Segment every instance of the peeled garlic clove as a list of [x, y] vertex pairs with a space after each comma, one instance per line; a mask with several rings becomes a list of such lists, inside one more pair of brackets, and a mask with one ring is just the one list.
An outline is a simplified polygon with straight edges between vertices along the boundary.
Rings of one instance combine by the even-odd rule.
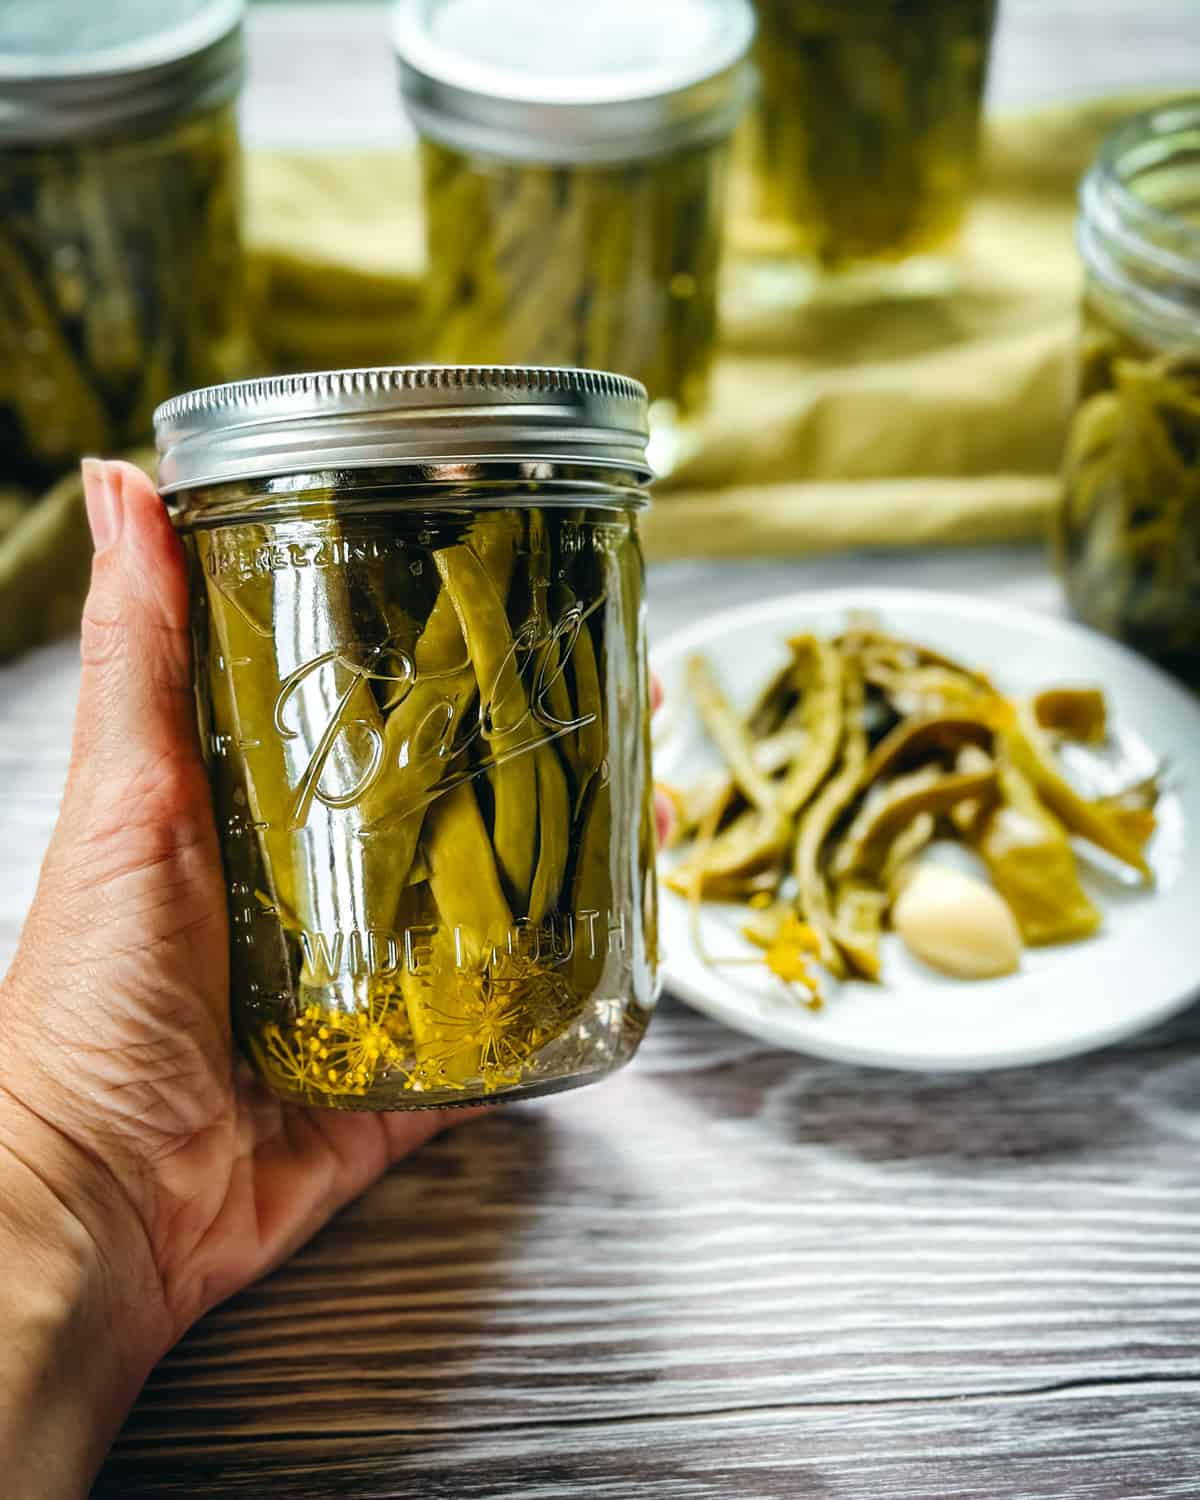
[[892, 924], [914, 956], [954, 978], [973, 979], [995, 977], [1016, 971], [1023, 946], [1018, 927], [1010, 908], [992, 887], [957, 870], [933, 863], [921, 864], [906, 883], [892, 909]]

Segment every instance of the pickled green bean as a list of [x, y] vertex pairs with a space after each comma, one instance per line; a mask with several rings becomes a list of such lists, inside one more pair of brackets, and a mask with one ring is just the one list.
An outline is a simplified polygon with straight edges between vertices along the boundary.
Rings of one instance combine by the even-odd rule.
[[430, 267], [427, 288], [427, 342], [431, 357], [474, 362], [559, 363], [618, 369], [647, 383], [652, 398], [672, 401], [683, 415], [692, 413], [703, 401], [714, 344], [720, 240], [720, 149], [707, 144], [663, 157], [621, 165], [556, 166], [482, 161], [427, 141], [422, 144]]
[[[374, 893], [373, 900], [390, 926], [417, 847], [428, 799], [445, 775], [455, 748], [455, 732], [465, 721], [478, 688], [452, 595], [443, 589], [435, 601], [412, 651], [412, 680], [401, 685], [402, 697], [384, 719], [380, 771], [363, 796], [363, 839], [368, 885]], [[501, 589], [506, 592], [513, 562], [514, 526], [502, 512], [480, 529], [472, 544]], [[390, 632], [398, 622], [389, 618]]]
[[1141, 846], [1125, 836], [1119, 824], [1110, 819], [1103, 808], [1080, 796], [1057, 768], [1029, 709], [1022, 706], [1013, 711], [1004, 728], [1004, 744], [1011, 763], [1035, 788], [1040, 798], [1068, 830], [1098, 847], [1137, 872], [1148, 884], [1152, 879], [1152, 873]]
[[1025, 943], [1038, 946], [1078, 940], [1094, 933], [1101, 925], [1101, 915], [1082, 887], [1075, 858], [1065, 829], [1043, 804], [1031, 782], [1015, 766], [1003, 761], [999, 769], [1000, 804], [993, 811], [983, 811], [968, 829], [968, 840], [981, 856], [996, 887], [1013, 912]]
[[538, 806], [536, 764], [528, 752], [531, 732], [528, 699], [517, 672], [516, 649], [504, 605], [485, 566], [469, 547], [457, 547], [438, 552], [435, 560], [460, 622], [478, 686], [485, 737], [494, 758], [492, 773], [495, 801], [494, 839], [497, 859], [506, 886], [518, 908], [528, 904], [536, 857], [537, 825], [530, 812]]
[[759, 811], [769, 811], [777, 805], [779, 788], [756, 765], [752, 741], [744, 725], [732, 709], [706, 659], [697, 655], [688, 661], [687, 686], [693, 703], [710, 737], [723, 756], [736, 783], [747, 798]]
[[810, 666], [805, 678], [801, 706], [800, 728], [805, 738], [803, 753], [795, 758], [778, 789], [779, 804], [786, 813], [793, 814], [806, 804], [829, 774], [837, 755], [844, 731], [843, 705], [844, 671], [842, 655], [836, 648], [813, 637], [805, 637], [790, 643], [794, 658], [810, 657]]
[[846, 661], [842, 687], [844, 726], [842, 758], [838, 770], [800, 817], [797, 827], [793, 855], [793, 868], [797, 886], [796, 910], [817, 937], [821, 960], [835, 976], [846, 973], [846, 950], [857, 951], [854, 942], [840, 940], [848, 935], [839, 927], [822, 862], [823, 849], [838, 819], [847, 811], [860, 787], [860, 779], [867, 760], [867, 740], [862, 718], [864, 691], [858, 664], [851, 659]]

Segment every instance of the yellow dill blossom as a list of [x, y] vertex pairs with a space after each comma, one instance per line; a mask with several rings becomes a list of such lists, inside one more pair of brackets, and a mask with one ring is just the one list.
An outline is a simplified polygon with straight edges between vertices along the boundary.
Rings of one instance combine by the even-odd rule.
[[771, 972], [786, 983], [799, 986], [807, 995], [804, 1003], [812, 1010], [820, 1009], [823, 1003], [819, 975], [813, 970], [812, 961], [820, 956], [820, 940], [814, 929], [792, 912], [786, 917], [765, 952], [764, 962]]
[[290, 1089], [304, 1089], [309, 1069], [308, 1057], [303, 1047], [284, 1035], [279, 1025], [271, 1024], [262, 1029], [261, 1040], [265, 1070], [276, 1077]]
[[290, 1090], [329, 1096], [363, 1097], [383, 1071], [404, 1066], [406, 1018], [400, 1000], [399, 982], [379, 977], [371, 982], [366, 1007], [346, 1012], [325, 1009], [314, 1003], [307, 1004], [291, 1024], [271, 1024], [262, 1031], [260, 1044], [268, 1071]]
[[338, 1029], [325, 1023], [329, 1014], [310, 1004], [290, 1027], [272, 1024], [263, 1029], [262, 1038], [266, 1069], [291, 1091], [332, 1096], [364, 1093], [367, 1080], [356, 1077], [347, 1065], [343, 1040]]
[[564, 979], [531, 959], [497, 955], [478, 972], [443, 974], [430, 983], [430, 996], [420, 1003], [430, 1033], [409, 1082], [413, 1088], [465, 1087], [470, 1080], [454, 1078], [451, 1063], [468, 1059], [488, 1092], [519, 1082], [537, 1051], [562, 1028], [577, 1007], [574, 994]]

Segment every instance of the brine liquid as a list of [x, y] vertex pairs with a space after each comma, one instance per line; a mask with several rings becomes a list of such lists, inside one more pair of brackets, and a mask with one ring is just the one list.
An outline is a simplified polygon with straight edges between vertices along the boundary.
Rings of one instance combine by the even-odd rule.
[[200, 702], [229, 883], [235, 1025], [250, 1057], [277, 1092], [346, 1109], [428, 1107], [512, 1092], [542, 1092], [605, 1073], [633, 1054], [653, 1004], [654, 894], [640, 553], [630, 512], [562, 508], [422, 509], [383, 488], [356, 489], [353, 507], [332, 493], [300, 495], [290, 514], [191, 531]]

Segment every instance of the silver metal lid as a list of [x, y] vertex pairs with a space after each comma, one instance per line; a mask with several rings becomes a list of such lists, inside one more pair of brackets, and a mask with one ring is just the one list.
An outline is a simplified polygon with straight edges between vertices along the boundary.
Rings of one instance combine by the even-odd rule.
[[500, 460], [510, 464], [573, 463], [623, 470], [644, 483], [652, 476], [645, 457], [648, 431], [646, 390], [639, 383], [619, 375], [572, 368], [520, 367], [415, 366], [375, 368], [262, 378], [205, 388], [168, 400], [154, 413], [161, 493], [167, 494], [202, 485], [323, 470], [392, 465], [475, 463]]
[[161, 115], [176, 116], [217, 105], [234, 96], [243, 76], [241, 23], [246, 0], [25, 0], [0, 3], [0, 143], [57, 141], [84, 137]]
[[393, 34], [404, 101], [418, 131], [460, 151], [522, 161], [579, 163], [620, 161], [662, 153], [729, 133], [753, 93], [755, 76], [747, 57], [756, 29], [750, 0], [604, 0], [603, 4], [576, 5], [560, 0], [399, 0], [394, 13]]

